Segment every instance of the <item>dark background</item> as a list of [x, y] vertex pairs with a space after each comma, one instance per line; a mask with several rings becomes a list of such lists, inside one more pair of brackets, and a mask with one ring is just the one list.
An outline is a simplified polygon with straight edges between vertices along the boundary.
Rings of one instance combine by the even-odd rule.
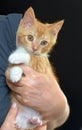
[[38, 19], [44, 22], [51, 22], [49, 23], [63, 19], [65, 20], [64, 26], [59, 34], [57, 44], [53, 50], [51, 54], [51, 55], [50, 59], [53, 65], [55, 66], [57, 74], [59, 78], [61, 87], [68, 99], [68, 101], [70, 105], [71, 112], [68, 120], [63, 126], [58, 129], [61, 130], [82, 130], [82, 86], [82, 42], [82, 0], [2, 0], [4, 1], [0, 1], [0, 14], [17, 13], [24, 13], [25, 10], [30, 6], [31, 6], [34, 8], [36, 16]]

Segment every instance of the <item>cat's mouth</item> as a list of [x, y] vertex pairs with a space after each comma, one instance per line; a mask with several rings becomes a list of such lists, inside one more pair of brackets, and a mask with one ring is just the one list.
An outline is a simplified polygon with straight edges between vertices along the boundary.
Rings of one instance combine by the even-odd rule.
[[27, 52], [28, 50], [28, 54], [29, 53], [36, 56], [40, 56], [42, 54], [40, 52], [34, 51], [28, 49]]
[[32, 54], [36, 56], [40, 56], [42, 54], [38, 52], [32, 52]]
[[49, 55], [48, 54], [35, 51], [29, 50], [30, 49], [27, 50], [29, 54], [36, 56], [40, 56], [43, 57], [41, 56], [49, 57]]
[[35, 56], [39, 56], [43, 57], [41, 56], [48, 57], [50, 56], [46, 53], [43, 53], [39, 51], [33, 51], [32, 49], [28, 48], [26, 48], [26, 51], [30, 54]]

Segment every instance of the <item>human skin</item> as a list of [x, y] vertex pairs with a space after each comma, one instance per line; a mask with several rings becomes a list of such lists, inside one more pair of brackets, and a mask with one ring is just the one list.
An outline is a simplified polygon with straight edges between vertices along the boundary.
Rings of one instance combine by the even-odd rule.
[[16, 130], [15, 126], [14, 125], [14, 121], [16, 117], [17, 113], [17, 108], [16, 103], [13, 103], [13, 104], [10, 109], [6, 117], [4, 122], [1, 127], [0, 130], [6, 130], [4, 129], [9, 130]]
[[[41, 113], [43, 120], [47, 121], [48, 123], [48, 128], [45, 129], [51, 130], [56, 127], [59, 126], [65, 122], [69, 114], [69, 108], [68, 103], [66, 97], [60, 88], [59, 84], [57, 83], [56, 79], [52, 74], [48, 75], [46, 69], [46, 74], [42, 74], [35, 71], [28, 66], [24, 65], [20, 65], [21, 68], [23, 69], [24, 75], [20, 81], [14, 84], [10, 82], [9, 77], [9, 69], [6, 71], [6, 75], [7, 83], [10, 88], [13, 92], [13, 93], [17, 99], [18, 100], [23, 104], [33, 108]], [[40, 127], [39, 127], [35, 130], [40, 130]]]
[[[0, 130], [6, 130], [4, 129], [9, 130], [17, 130], [14, 124], [14, 123], [17, 113], [18, 109], [17, 111], [17, 104], [14, 102], [9, 111], [2, 126], [1, 126]], [[46, 125], [45, 125], [43, 126], [42, 126], [38, 128], [34, 129], [37, 130], [46, 130]]]

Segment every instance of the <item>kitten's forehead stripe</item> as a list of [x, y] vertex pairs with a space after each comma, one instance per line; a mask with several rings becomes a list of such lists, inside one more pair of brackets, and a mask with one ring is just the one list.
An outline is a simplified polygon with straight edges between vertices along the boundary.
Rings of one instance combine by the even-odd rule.
[[41, 37], [45, 34], [48, 30], [47, 24], [44, 24], [36, 20], [35, 27], [36, 25], [36, 31], [38, 36]]

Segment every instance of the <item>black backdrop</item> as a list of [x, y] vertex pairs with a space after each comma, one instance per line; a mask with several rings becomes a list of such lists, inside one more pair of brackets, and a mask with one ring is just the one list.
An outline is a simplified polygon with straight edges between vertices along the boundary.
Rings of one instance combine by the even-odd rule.
[[37, 18], [44, 22], [52, 22], [63, 19], [65, 20], [64, 26], [59, 34], [57, 45], [56, 45], [51, 54], [51, 55], [50, 59], [53, 65], [55, 66], [57, 74], [60, 80], [60, 84], [62, 89], [66, 95], [68, 99], [70, 106], [71, 111], [70, 116], [68, 120], [63, 126], [58, 129], [61, 130], [82, 130], [82, 95], [82, 70], [82, 36], [81, 38], [82, 32], [82, 0], [38, 0], [13, 0], [2, 0], [4, 1], [0, 1], [0, 14], [17, 13], [24, 13], [25, 10], [30, 6], [31, 6], [34, 8]]

